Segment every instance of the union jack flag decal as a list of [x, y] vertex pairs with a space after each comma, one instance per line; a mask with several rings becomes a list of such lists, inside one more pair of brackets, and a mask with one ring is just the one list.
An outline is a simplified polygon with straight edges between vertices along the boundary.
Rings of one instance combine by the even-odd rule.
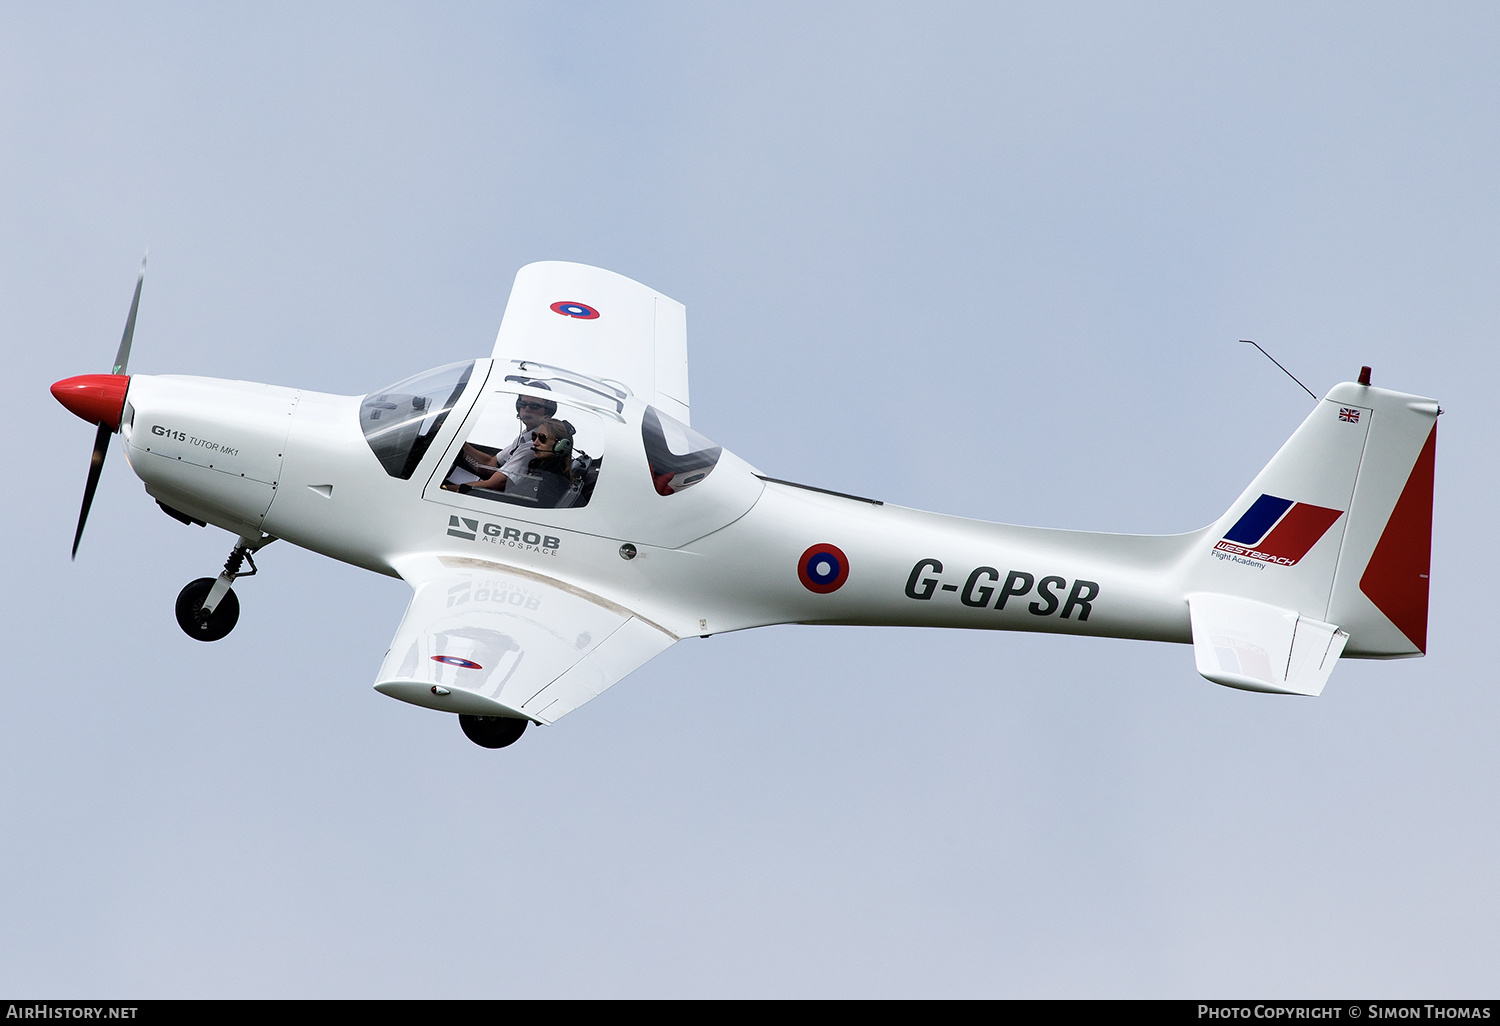
[[1360, 419], [1360, 410], [1356, 408], [1342, 407], [1339, 412], [1339, 419], [1344, 422], [1353, 423], [1358, 423]]

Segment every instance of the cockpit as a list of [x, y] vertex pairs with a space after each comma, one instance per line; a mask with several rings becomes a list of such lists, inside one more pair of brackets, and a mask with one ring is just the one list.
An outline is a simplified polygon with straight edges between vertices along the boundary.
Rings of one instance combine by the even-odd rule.
[[[604, 382], [532, 363], [506, 374], [479, 402], [439, 488], [491, 502], [546, 509], [582, 508], [590, 503], [605, 463], [604, 452], [625, 422], [627, 391]], [[641, 416], [641, 439], [646, 458], [646, 474], [657, 496], [672, 496], [704, 481], [716, 465], [723, 449], [667, 414], [648, 405]]]
[[[603, 462], [602, 456], [592, 456], [585, 447], [590, 419], [548, 397], [551, 388], [544, 381], [534, 380], [513, 383], [531, 390], [515, 393], [513, 409], [504, 402], [510, 393], [494, 393], [476, 417], [474, 428], [467, 434], [441, 483], [441, 489], [487, 500], [535, 508], [560, 509], [587, 506], [593, 494]], [[580, 438], [580, 422], [585, 428]]]
[[[428, 371], [364, 398], [360, 408], [360, 423], [370, 448], [388, 475], [410, 481], [422, 464], [424, 498], [477, 515], [484, 514], [662, 545], [677, 545], [732, 521], [752, 505], [763, 487], [750, 468], [678, 419], [654, 405], [643, 405], [625, 385], [530, 361], [476, 361]], [[432, 460], [439, 437], [444, 451]]]

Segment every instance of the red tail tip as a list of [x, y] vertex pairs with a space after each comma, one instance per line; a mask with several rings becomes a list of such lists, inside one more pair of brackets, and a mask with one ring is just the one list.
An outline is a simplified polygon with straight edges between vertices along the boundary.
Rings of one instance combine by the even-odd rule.
[[107, 425], [112, 431], [119, 428], [130, 376], [110, 374], [93, 374], [73, 377], [59, 381], [51, 386], [51, 393], [68, 410], [89, 423]]

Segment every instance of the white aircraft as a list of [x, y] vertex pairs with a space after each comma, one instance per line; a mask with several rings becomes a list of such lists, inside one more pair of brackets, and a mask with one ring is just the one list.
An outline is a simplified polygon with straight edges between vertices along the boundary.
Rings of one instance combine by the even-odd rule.
[[1336, 385], [1225, 514], [1208, 528], [1173, 536], [1114, 535], [1002, 525], [909, 509], [770, 477], [690, 429], [685, 307], [631, 279], [590, 266], [546, 261], [518, 272], [491, 357], [433, 369], [361, 398], [204, 377], [125, 375], [141, 289], [139, 280], [113, 373], [67, 378], [51, 388], [66, 408], [99, 427], [73, 551], [75, 555], [112, 433], [121, 434], [130, 465], [165, 512], [182, 522], [223, 528], [239, 538], [220, 576], [190, 582], [177, 599], [177, 619], [189, 636], [211, 642], [230, 632], [239, 614], [233, 582], [255, 571], [252, 554], [277, 538], [408, 582], [415, 592], [373, 686], [387, 696], [456, 715], [471, 741], [496, 749], [582, 705], [681, 638], [783, 623], [935, 626], [1044, 632], [1192, 643], [1198, 671], [1211, 682], [1254, 691], [1319, 695], [1338, 657], [1417, 657], [1425, 652], [1437, 402], [1356, 382]]

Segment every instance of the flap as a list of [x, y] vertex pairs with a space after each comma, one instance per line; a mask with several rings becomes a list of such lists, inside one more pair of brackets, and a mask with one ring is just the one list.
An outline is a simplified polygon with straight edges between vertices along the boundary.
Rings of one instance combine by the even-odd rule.
[[553, 261], [529, 264], [518, 271], [492, 354], [497, 361], [535, 361], [626, 385], [635, 396], [689, 424], [688, 374], [685, 306], [620, 274], [580, 264]]
[[1198, 672], [1211, 682], [1246, 690], [1319, 696], [1349, 637], [1340, 627], [1301, 615], [1294, 611], [1243, 598], [1215, 593], [1188, 594], [1195, 658]]
[[476, 559], [425, 556], [402, 561], [397, 569], [416, 591], [379, 673], [375, 690], [410, 703], [454, 713], [524, 717], [547, 725], [580, 706], [677, 641], [676, 636], [612, 602], [541, 575]]

